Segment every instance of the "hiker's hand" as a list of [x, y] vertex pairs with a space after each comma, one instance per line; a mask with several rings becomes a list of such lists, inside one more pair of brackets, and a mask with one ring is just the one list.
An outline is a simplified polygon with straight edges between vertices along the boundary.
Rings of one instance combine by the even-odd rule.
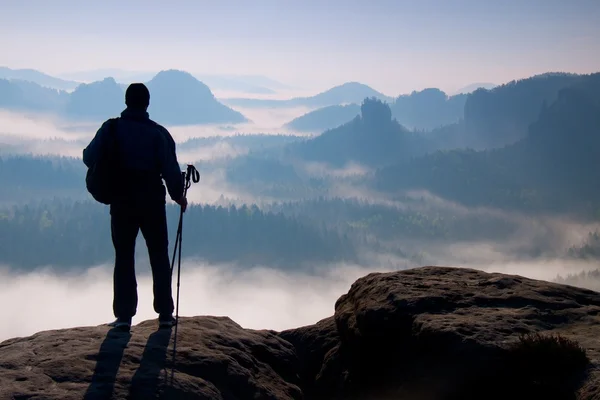
[[185, 212], [187, 208], [187, 203], [188, 205], [187, 198], [184, 196], [182, 196], [180, 200], [176, 202], [181, 206], [183, 212]]

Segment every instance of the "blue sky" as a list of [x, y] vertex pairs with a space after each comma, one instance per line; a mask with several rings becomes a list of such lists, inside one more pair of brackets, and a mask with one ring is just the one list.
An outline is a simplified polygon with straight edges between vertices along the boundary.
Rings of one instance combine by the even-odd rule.
[[313, 88], [324, 88], [351, 80], [366, 83], [387, 94], [395, 95], [426, 87], [438, 87], [450, 91], [474, 82], [500, 83], [548, 71], [589, 72], [600, 71], [600, 0], [505, 0], [501, 1], [473, 0], [361, 0], [302, 0], [292, 1], [256, 0], [182, 1], [134, 0], [77, 1], [3, 0], [0, 18], [0, 65], [16, 68], [35, 68], [51, 73], [108, 68], [139, 70], [181, 69], [197, 73], [260, 74], [292, 84]]

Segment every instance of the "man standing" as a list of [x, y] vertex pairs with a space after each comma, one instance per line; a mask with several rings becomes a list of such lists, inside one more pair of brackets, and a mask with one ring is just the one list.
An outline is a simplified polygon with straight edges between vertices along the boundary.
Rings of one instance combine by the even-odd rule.
[[175, 322], [173, 315], [174, 307], [172, 294], [170, 265], [168, 251], [168, 236], [166, 214], [166, 193], [186, 211], [187, 201], [184, 195], [184, 179], [177, 159], [174, 140], [166, 129], [150, 119], [147, 110], [151, 95], [144, 84], [135, 83], [129, 86], [125, 95], [126, 108], [112, 126], [110, 120], [104, 123], [88, 146], [83, 151], [83, 161], [89, 169], [100, 156], [99, 152], [112, 133], [116, 136], [116, 159], [119, 166], [119, 173], [114, 183], [115, 193], [110, 205], [112, 239], [115, 251], [113, 311], [117, 319], [110, 326], [127, 329], [131, 327], [132, 318], [136, 313], [138, 300], [135, 267], [135, 251], [136, 239], [140, 230], [146, 242], [153, 276], [154, 309], [159, 315], [159, 327], [171, 327]]

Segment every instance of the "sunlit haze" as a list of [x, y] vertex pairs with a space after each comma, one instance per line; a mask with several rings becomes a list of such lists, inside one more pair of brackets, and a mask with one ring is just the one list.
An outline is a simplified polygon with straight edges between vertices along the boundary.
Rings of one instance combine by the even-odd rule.
[[600, 4], [595, 0], [510, 0], [504, 1], [446, 0], [318, 1], [312, 0], [299, 2], [268, 0], [249, 2], [239, 0], [214, 2], [185, 0], [174, 3], [138, 0], [123, 2], [112, 0], [100, 2], [50, 1], [35, 0], [26, 2], [10, 1], [3, 4], [0, 20], [0, 64], [13, 68], [35, 68], [50, 74], [68, 75], [80, 71], [108, 70], [97, 74], [97, 78], [113, 75], [110, 70], [154, 73], [162, 69], [175, 68], [201, 74], [262, 75], [300, 89], [323, 90], [346, 81], [361, 81], [388, 95], [393, 96], [428, 87], [437, 87], [450, 92], [476, 82], [491, 82], [497, 84], [549, 71], [592, 72], [600, 66]]

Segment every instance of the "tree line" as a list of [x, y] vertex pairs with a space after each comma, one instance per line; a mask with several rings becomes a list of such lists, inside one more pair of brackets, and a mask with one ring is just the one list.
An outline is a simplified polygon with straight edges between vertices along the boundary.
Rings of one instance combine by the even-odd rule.
[[[292, 268], [312, 263], [322, 263], [354, 259], [355, 252], [351, 242], [336, 232], [312, 227], [279, 213], [263, 212], [255, 206], [227, 207], [204, 205], [191, 205], [184, 215], [184, 257], [192, 257], [210, 262], [229, 262], [247, 265], [268, 265], [280, 268]], [[114, 254], [110, 232], [109, 208], [90, 201], [55, 200], [15, 206], [0, 211], [0, 264], [26, 269], [47, 266], [65, 269], [90, 266], [112, 261]], [[169, 204], [167, 210], [171, 251], [174, 244], [179, 212], [177, 207]], [[142, 257], [147, 253], [141, 232], [138, 237], [137, 254]]]
[[346, 235], [359, 243], [366, 243], [369, 237], [382, 241], [409, 239], [413, 240], [434, 241], [446, 240], [455, 241], [461, 240], [502, 239], [515, 232], [520, 227], [515, 222], [494, 214], [459, 211], [454, 210], [450, 207], [433, 207], [427, 199], [404, 196], [396, 198], [394, 204], [351, 198], [329, 198], [321, 196], [314, 199], [279, 202], [264, 205], [265, 210], [276, 213], [280, 212], [292, 218], [296, 218], [321, 229], [335, 230]]

